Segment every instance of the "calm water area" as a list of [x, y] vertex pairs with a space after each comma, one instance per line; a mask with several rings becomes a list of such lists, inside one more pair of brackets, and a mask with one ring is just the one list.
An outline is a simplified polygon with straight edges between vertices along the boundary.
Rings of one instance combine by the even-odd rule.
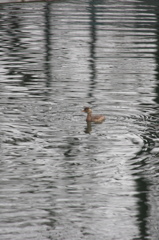
[[[159, 1], [137, 0], [62, 0], [46, 2], [0, 3], [0, 10], [0, 151], [0, 239], [5, 240], [159, 240], [159, 234]], [[83, 106], [90, 106], [94, 113], [101, 113], [106, 116], [106, 121], [101, 124], [86, 124], [86, 114], [82, 112]]]

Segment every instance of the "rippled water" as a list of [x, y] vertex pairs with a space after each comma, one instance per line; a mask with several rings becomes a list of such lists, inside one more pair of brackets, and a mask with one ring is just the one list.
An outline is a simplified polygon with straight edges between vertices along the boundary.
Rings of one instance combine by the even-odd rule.
[[[159, 120], [159, 66], [159, 30], [159, 10], [158, 1], [129, 1], [107, 0], [91, 1], [61, 1], [30, 3], [1, 4], [0, 13], [0, 117], [1, 121], [0, 208], [1, 215], [0, 222], [0, 239], [7, 240], [35, 240], [39, 239], [68, 240], [86, 239], [91, 240], [140, 240], [149, 239], [158, 240], [159, 202], [158, 184], [159, 180]], [[106, 121], [102, 124], [87, 125], [85, 121], [86, 116], [81, 112], [83, 106], [91, 106], [94, 112], [106, 114]]]

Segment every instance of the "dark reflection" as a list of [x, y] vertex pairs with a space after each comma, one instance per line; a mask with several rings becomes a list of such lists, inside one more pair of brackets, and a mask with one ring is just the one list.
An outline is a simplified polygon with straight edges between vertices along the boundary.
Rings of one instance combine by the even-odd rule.
[[[96, 82], [96, 61], [95, 54], [96, 42], [97, 38], [96, 36], [97, 32], [96, 25], [96, 0], [91, 0], [89, 3], [90, 21], [90, 44], [89, 42], [90, 48], [90, 58], [89, 62], [90, 72], [90, 87], [88, 95], [91, 99], [93, 96], [93, 92], [95, 88]], [[91, 104], [93, 103], [92, 98], [90, 102], [89, 100], [89, 104]]]
[[[3, 31], [4, 33], [1, 37], [1, 41], [4, 51], [2, 55], [5, 53], [4, 61], [7, 61], [3, 68], [7, 69], [6, 74], [13, 82], [11, 83], [15, 84], [14, 79], [19, 86], [25, 87], [33, 84], [32, 94], [34, 90], [34, 95], [44, 94], [48, 94], [50, 86], [51, 78], [51, 37], [51, 9], [51, 2], [47, 2], [44, 7], [43, 11], [40, 14], [40, 23], [38, 23], [41, 27], [41, 24], [45, 27], [39, 31], [39, 35], [36, 39], [36, 33], [35, 36], [30, 36], [30, 32], [26, 30], [32, 23], [31, 19], [24, 22], [25, 18], [21, 17], [21, 14], [15, 14], [15, 12], [20, 13], [22, 12], [23, 8], [22, 6], [11, 6], [7, 13], [6, 18], [1, 17], [2, 27], [5, 26]], [[45, 47], [43, 51], [36, 53], [36, 47], [35, 50], [35, 54], [32, 48], [32, 42], [38, 41], [41, 36], [42, 31], [44, 31], [44, 38], [42, 34], [42, 44], [44, 41]], [[45, 92], [42, 88], [40, 93], [40, 87], [37, 91], [37, 83], [44, 72], [46, 76], [46, 85]], [[37, 68], [43, 63], [44, 70], [40, 67], [41, 74], [37, 75]], [[35, 29], [33, 30], [37, 30], [35, 25]], [[40, 60], [44, 57], [44, 60]]]
[[[138, 164], [137, 160], [133, 165], [134, 166], [134, 170], [140, 168], [140, 172], [138, 173], [132, 174], [138, 178], [135, 179], [136, 185], [136, 190], [138, 193], [136, 196], [138, 200], [137, 203], [137, 208], [138, 212], [137, 216], [137, 220], [139, 228], [139, 233], [140, 233], [139, 237], [141, 237], [138, 239], [146, 240], [149, 235], [148, 219], [149, 217], [149, 207], [148, 207], [150, 203], [149, 200], [150, 182], [144, 175], [141, 171], [141, 169], [146, 169], [147, 162], [146, 164], [146, 162], [147, 158], [146, 158]], [[140, 150], [139, 156], [141, 154], [142, 154]]]
[[45, 61], [44, 68], [46, 76], [46, 87], [48, 88], [50, 87], [51, 77], [51, 26], [50, 22], [51, 18], [51, 3], [49, 2], [47, 2], [45, 8], [45, 46], [46, 50], [45, 55]]
[[76, 148], [77, 147], [78, 147], [80, 143], [79, 144], [79, 139], [77, 138], [67, 138], [67, 144], [66, 151], [64, 151], [64, 156], [67, 158], [75, 157], [76, 155], [76, 153], [74, 152]]
[[[87, 124], [85, 128], [85, 132], [84, 130], [85, 133], [90, 133], [92, 131], [92, 122], [87, 122]], [[93, 123], [93, 124], [98, 125], [102, 124], [102, 122], [98, 122], [100, 123]]]
[[[156, 90], [155, 88], [156, 96], [155, 101], [158, 105], [159, 103], [159, 28], [156, 28], [156, 41], [157, 39], [156, 44], [157, 42], [156, 46], [157, 44], [156, 55], [156, 84], [157, 82], [156, 86]], [[159, 23], [159, 12], [156, 12], [156, 17], [158, 25]]]
[[137, 197], [139, 198], [137, 205], [138, 203], [138, 215], [137, 215], [139, 226], [140, 233], [140, 237], [142, 240], [147, 239], [148, 235], [148, 219], [149, 213], [148, 204], [149, 200], [148, 197], [149, 187], [149, 183], [146, 179], [146, 178], [141, 177], [136, 180], [137, 190], [139, 193]]
[[[139, 170], [137, 173], [133, 174], [137, 178], [135, 179], [136, 185], [136, 189], [138, 193], [136, 196], [137, 198], [137, 210], [138, 208], [137, 220], [140, 233], [139, 238], [143, 240], [150, 238], [151, 227], [149, 223], [150, 216], [152, 217], [154, 222], [153, 221], [153, 226], [157, 226], [156, 219], [155, 221], [156, 216], [151, 216], [151, 206], [153, 206], [153, 202], [151, 202], [150, 197], [153, 193], [151, 191], [151, 185], [154, 183], [150, 181], [153, 179], [153, 174], [149, 170], [150, 161], [153, 166], [153, 158], [152, 151], [155, 146], [155, 139], [159, 138], [159, 133], [157, 129], [159, 114], [157, 107], [156, 109], [152, 107], [156, 112], [148, 116], [146, 120], [147, 124], [147, 128], [144, 132], [141, 137], [143, 140], [144, 144], [140, 151], [135, 155], [137, 156], [131, 160], [135, 160], [135, 163], [132, 164], [134, 170]], [[156, 56], [156, 89], [155, 87], [156, 96], [154, 100], [159, 105], [159, 31], [156, 27], [156, 36], [157, 40], [156, 43], [157, 47]], [[159, 25], [159, 12], [156, 10], [156, 22], [155, 26], [150, 25], [154, 23], [148, 23], [144, 27], [150, 28], [150, 29], [155, 27]], [[158, 1], [143, 1], [143, 7], [145, 3], [150, 5], [154, 4], [154, 9], [158, 9]], [[152, 14], [152, 8], [147, 8], [147, 11], [150, 11], [150, 14]], [[149, 176], [145, 173], [149, 172]]]
[[86, 133], [90, 133], [92, 130], [91, 122], [87, 122], [87, 125], [84, 132]]
[[[32, 74], [26, 73], [24, 74], [22, 74], [22, 78], [21, 85], [24, 86], [25, 86], [32, 82], [33, 78], [34, 79]], [[11, 72], [8, 74], [13, 74]]]
[[17, 13], [15, 16], [14, 12], [20, 12], [22, 8], [16, 7], [12, 7], [10, 11], [8, 11], [7, 22], [7, 26], [4, 30], [4, 33], [2, 37], [2, 42], [7, 41], [7, 50], [9, 50], [5, 52], [6, 58], [4, 61], [8, 61], [6, 62], [12, 61], [16, 63], [14, 64], [6, 64], [4, 68], [8, 70], [7, 75], [13, 78], [13, 76], [21, 76], [21, 80], [20, 85], [24, 86], [28, 84], [33, 81], [33, 76], [32, 74], [27, 72], [26, 67], [22, 64], [20, 67], [19, 63], [25, 61], [23, 60], [27, 57], [24, 53], [27, 49], [24, 43], [20, 40], [24, 37], [24, 33], [22, 31], [22, 25], [23, 25], [21, 17]]
[[[155, 219], [155, 215], [151, 216], [150, 212], [152, 207], [154, 203], [151, 200], [150, 196], [155, 194], [151, 192], [151, 186], [154, 184], [152, 180], [154, 177], [155, 173], [151, 171], [149, 166], [151, 165], [151, 166], [155, 167], [155, 171], [157, 171], [156, 166], [153, 166], [156, 154], [153, 156], [152, 152], [155, 147], [155, 139], [159, 139], [159, 132], [156, 131], [155, 126], [158, 122], [153, 120], [152, 122], [153, 117], [150, 117], [149, 121], [152, 126], [147, 126], [147, 130], [142, 134], [141, 138], [143, 139], [144, 143], [143, 147], [141, 149], [132, 160], [136, 160], [135, 161], [132, 165], [133, 165], [133, 169], [135, 172], [135, 174], [133, 174], [135, 177], [137, 195], [136, 194], [137, 200], [138, 212], [137, 217], [140, 233], [140, 239], [147, 239], [148, 236], [149, 238], [150, 233], [150, 229], [149, 218], [152, 217], [154, 221], [153, 224], [154, 226], [158, 224]], [[155, 195], [158, 194], [157, 192]]]

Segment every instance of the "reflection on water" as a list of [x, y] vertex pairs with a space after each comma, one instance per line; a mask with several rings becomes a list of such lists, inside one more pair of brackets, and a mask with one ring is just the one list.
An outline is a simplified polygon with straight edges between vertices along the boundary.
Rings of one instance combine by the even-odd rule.
[[90, 133], [92, 130], [92, 124], [89, 122], [87, 122], [87, 125], [85, 129], [85, 133]]
[[[34, 3], [1, 4], [0, 15], [0, 41], [1, 79], [0, 83], [1, 149], [1, 163], [0, 167], [1, 177], [0, 185], [1, 197], [0, 204], [1, 210], [0, 231], [1, 239], [44, 239], [93, 239], [117, 239], [121, 240], [134, 239], [158, 239], [158, 190], [158, 157], [159, 151], [158, 140], [159, 136], [158, 87], [159, 74], [158, 67], [158, 10], [157, 1], [95, 1], [61, 1]], [[102, 124], [91, 124], [86, 122], [81, 110], [86, 105], [91, 105], [94, 111], [106, 115], [106, 121]]]

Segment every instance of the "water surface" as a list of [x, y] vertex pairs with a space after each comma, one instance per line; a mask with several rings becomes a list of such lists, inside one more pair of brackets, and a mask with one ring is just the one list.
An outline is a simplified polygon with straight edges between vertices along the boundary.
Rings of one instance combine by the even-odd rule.
[[[159, 101], [158, 78], [158, 42], [159, 37], [158, 28], [158, 10], [157, 1], [104, 1], [60, 1], [31, 3], [1, 4], [0, 15], [0, 68], [1, 78], [0, 83], [1, 159], [0, 170], [1, 174], [0, 189], [1, 194], [0, 203], [1, 212], [0, 229], [1, 239], [61, 240], [82, 239], [92, 240], [101, 239], [117, 240], [158, 239], [158, 202], [159, 197], [158, 188], [158, 160], [159, 144], [158, 105]], [[85, 121], [86, 116], [81, 112], [83, 106], [91, 106], [94, 112], [106, 114], [106, 121], [102, 124], [95, 124], [87, 125]]]

